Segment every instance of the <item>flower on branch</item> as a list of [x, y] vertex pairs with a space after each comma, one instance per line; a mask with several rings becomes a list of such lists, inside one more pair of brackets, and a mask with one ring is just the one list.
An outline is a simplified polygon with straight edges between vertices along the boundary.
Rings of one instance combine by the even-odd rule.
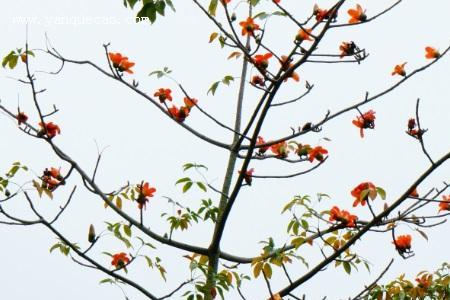
[[369, 198], [373, 200], [376, 198], [377, 194], [377, 190], [375, 185], [371, 182], [362, 182], [351, 191], [351, 195], [356, 198], [355, 199], [353, 203], [353, 207], [355, 207], [359, 204], [363, 205], [364, 207]]
[[135, 64], [134, 62], [130, 62], [127, 57], [121, 55], [123, 54], [119, 53], [115, 53], [109, 52], [108, 54], [109, 58], [112, 63], [114, 68], [115, 68], [120, 72], [128, 72], [126, 73], [132, 74], [133, 72], [130, 68], [134, 66]]
[[434, 59], [439, 58], [440, 54], [438, 50], [433, 47], [427, 46], [425, 49], [426, 52], [425, 57], [428, 59]]
[[18, 122], [19, 127], [22, 123], [24, 123], [28, 120], [28, 116], [23, 112], [19, 111], [17, 115], [16, 114], [16, 118]]
[[197, 105], [198, 100], [194, 98], [185, 97], [183, 100], [184, 100], [185, 106], [188, 110], [192, 110], [190, 109], [195, 106], [196, 105]]
[[126, 271], [125, 265], [126, 266], [130, 261], [130, 259], [126, 253], [122, 252], [112, 255], [112, 258], [111, 265], [115, 267], [116, 269], [125, 268]]
[[[282, 54], [280, 62], [282, 70], [285, 71], [292, 67], [291, 59], [288, 60], [288, 57], [283, 55]], [[288, 78], [292, 78], [294, 81], [298, 82], [300, 79], [299, 75], [295, 71], [291, 71], [288, 75], [288, 77], [283, 81], [287, 81]]]
[[[260, 147], [258, 151], [259, 154], [262, 155], [271, 147], [269, 146], [263, 146], [265, 147]], [[262, 138], [264, 137], [258, 136], [256, 144], [257, 145], [265, 144], [267, 142]]]
[[407, 62], [402, 63], [404, 64], [396, 65], [394, 68], [394, 69], [391, 74], [393, 76], [397, 74], [398, 75], [402, 76], [406, 76], [406, 72], [404, 68], [407, 63]]
[[357, 119], [352, 121], [352, 122], [356, 127], [360, 128], [360, 135], [362, 139], [364, 136], [364, 129], [374, 129], [375, 126], [374, 121], [376, 117], [375, 116], [375, 111], [371, 110], [370, 110], [359, 116], [357, 116]]
[[158, 98], [161, 103], [164, 103], [166, 99], [167, 100], [172, 101], [173, 97], [172, 99], [171, 92], [172, 92], [171, 89], [159, 88], [154, 94], [155, 97], [159, 97]]
[[444, 211], [450, 211], [450, 195], [443, 195], [442, 198], [443, 199], [439, 204], [439, 212]]
[[345, 56], [347, 56], [354, 55], [357, 49], [357, 48], [356, 44], [352, 41], [348, 42], [342, 42], [340, 46], [339, 47], [340, 52], [341, 50], [340, 57], [341, 58], [343, 58]]
[[58, 134], [62, 133], [61, 132], [60, 127], [52, 122], [44, 123], [40, 122], [39, 125], [41, 128], [38, 133], [38, 136], [42, 136], [45, 134], [47, 134], [48, 138], [52, 138]]
[[365, 13], [365, 9], [364, 12], [362, 8], [359, 4], [357, 4], [355, 9], [349, 9], [348, 12], [351, 18], [349, 20], [349, 24], [353, 24], [355, 23], [362, 22], [366, 21], [367, 17]]
[[[250, 186], [251, 186], [252, 182], [252, 175], [254, 171], [254, 169], [252, 168], [248, 170], [247, 170], [244, 175], [244, 179], [246, 183]], [[243, 172], [239, 171], [239, 175], [240, 174]]]
[[174, 105], [168, 110], [170, 114], [176, 121], [180, 122], [184, 122], [184, 121], [189, 114], [190, 110], [190, 109], [184, 106], [180, 107], [180, 109], [179, 109]]
[[329, 221], [336, 221], [342, 224], [347, 227], [356, 227], [356, 222], [358, 218], [356, 215], [351, 215], [348, 211], [344, 210], [340, 210], [337, 206], [333, 206], [331, 210], [330, 209], [330, 214]]
[[313, 41], [313, 39], [310, 35], [312, 29], [308, 29], [304, 30], [305, 29], [300, 29], [297, 34], [295, 38], [295, 39], [297, 42], [301, 42], [305, 40], [309, 41]]
[[402, 255], [405, 253], [409, 253], [411, 248], [411, 243], [412, 239], [411, 235], [407, 234], [409, 235], [401, 235], [396, 238], [392, 243], [394, 244], [397, 251]]
[[256, 86], [256, 85], [265, 86], [265, 82], [263, 78], [264, 77], [258, 76], [260, 75], [256, 75], [252, 77], [251, 83]]
[[53, 167], [49, 168], [51, 169], [46, 168], [43, 172], [43, 174], [41, 178], [42, 182], [41, 188], [45, 188], [49, 190], [49, 191], [53, 191], [56, 187], [62, 184], [63, 185], [65, 184], [64, 179], [60, 172], [60, 169], [57, 169]]
[[[316, 4], [315, 3], [313, 10], [313, 14], [318, 22], [321, 22], [330, 18], [332, 14], [332, 13], [333, 12], [326, 9], [322, 9]], [[333, 21], [335, 21], [337, 17], [337, 10], [335, 14], [333, 17]]]
[[146, 207], [146, 204], [149, 200], [149, 198], [153, 197], [156, 190], [155, 188], [150, 186], [148, 182], [146, 182], [143, 184], [138, 186], [139, 190], [139, 194], [137, 199], [136, 200], [138, 204], [138, 208], [142, 210], [142, 209]]
[[321, 162], [324, 160], [324, 154], [328, 154], [328, 150], [327, 150], [320, 146], [316, 146], [308, 151], [308, 159], [311, 163], [315, 159]]
[[273, 56], [272, 53], [268, 53], [261, 55], [262, 54], [255, 55], [253, 58], [253, 63], [258, 67], [262, 69], [266, 69], [268, 67], [269, 63], [269, 59]]
[[415, 118], [411, 118], [408, 120], [407, 127], [408, 127], [406, 133], [412, 137], [417, 139], [420, 140], [425, 132], [428, 130], [416, 127], [417, 126]]
[[271, 146], [271, 151], [279, 158], [286, 158], [289, 152], [288, 146], [286, 141], [281, 141], [283, 142], [280, 142]]
[[242, 21], [238, 24], [242, 27], [242, 35], [249, 35], [254, 36], [254, 31], [259, 29], [260, 28], [258, 24], [254, 23], [254, 22], [253, 18], [249, 17], [245, 20], [247, 21]]

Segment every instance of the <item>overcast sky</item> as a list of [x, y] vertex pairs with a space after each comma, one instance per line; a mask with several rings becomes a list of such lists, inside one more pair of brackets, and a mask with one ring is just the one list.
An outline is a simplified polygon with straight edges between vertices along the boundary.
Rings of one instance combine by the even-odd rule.
[[[416, 99], [421, 98], [421, 123], [429, 130], [424, 138], [431, 156], [436, 159], [450, 151], [448, 124], [450, 117], [449, 57], [444, 57], [441, 61], [411, 79], [394, 91], [362, 108], [376, 110], [376, 129], [367, 131], [364, 139], [360, 139], [358, 129], [350, 123], [358, 113], [351, 111], [326, 124], [320, 133], [306, 135], [296, 141], [323, 146], [329, 150], [329, 160], [315, 172], [288, 180], [254, 180], [252, 187], [244, 187], [231, 215], [222, 242], [222, 250], [244, 256], [254, 256], [260, 252], [260, 241], [272, 236], [280, 246], [289, 240], [285, 230], [290, 217], [278, 214], [286, 202], [296, 195], [330, 194], [331, 199], [316, 206], [319, 211], [335, 205], [349, 209], [363, 217], [369, 217], [365, 209], [351, 209], [351, 189], [362, 181], [371, 181], [387, 190], [387, 202], [392, 203], [429, 165], [417, 142], [405, 134], [407, 120], [414, 115]], [[152, 71], [168, 66], [172, 74], [207, 111], [231, 126], [238, 86], [237, 81], [228, 87], [220, 86], [215, 96], [205, 94], [210, 85], [226, 75], [239, 76], [241, 60], [226, 60], [231, 50], [221, 50], [218, 44], [208, 44], [209, 35], [216, 29], [191, 1], [174, 1], [177, 13], [168, 12], [153, 25], [132, 23], [135, 12], [123, 8], [122, 1], [17, 0], [9, 2], [0, 13], [1, 57], [12, 49], [25, 46], [26, 29], [22, 16], [33, 19], [27, 30], [30, 48], [45, 48], [47, 36], [51, 44], [65, 57], [81, 60], [91, 60], [107, 68], [102, 44], [111, 42], [110, 51], [123, 53], [136, 63], [134, 75], [125, 75], [126, 80], [137, 79], [143, 92], [152, 93], [161, 86], [173, 89], [175, 102], [180, 104], [183, 96], [171, 80], [146, 76]], [[52, 120], [61, 126], [62, 134], [53, 139], [86, 170], [92, 172], [97, 156], [96, 143], [101, 148], [107, 147], [97, 176], [98, 184], [107, 192], [129, 182], [135, 183], [146, 180], [158, 189], [145, 214], [154, 231], [165, 233], [168, 227], [159, 214], [175, 210], [163, 196], [170, 197], [187, 206], [197, 207], [198, 198], [210, 197], [217, 202], [217, 194], [193, 192], [183, 195], [174, 181], [184, 176], [182, 166], [186, 161], [206, 164], [209, 169], [205, 174], [211, 184], [220, 188], [226, 164], [227, 152], [203, 142], [162, 114], [152, 105], [131, 91], [87, 66], [67, 65], [58, 76], [36, 72], [38, 88], [48, 89], [40, 97], [40, 104], [49, 111], [54, 103], [60, 111]], [[277, 101], [289, 100], [304, 92], [305, 79], [316, 87], [304, 101], [272, 110], [261, 132], [267, 140], [287, 136], [293, 127], [322, 119], [327, 110], [334, 112], [362, 100], [367, 90], [370, 95], [383, 91], [401, 78], [390, 74], [395, 65], [406, 62], [407, 73], [427, 63], [424, 48], [430, 45], [443, 50], [450, 44], [448, 12], [450, 4], [443, 0], [427, 1], [407, 0], [381, 18], [365, 25], [332, 30], [320, 46], [321, 52], [337, 53], [340, 42], [352, 40], [371, 55], [361, 64], [307, 64], [299, 71], [301, 83], [288, 82], [277, 97]], [[49, 254], [48, 248], [57, 240], [42, 227], [0, 227], [2, 237], [0, 277], [3, 299], [124, 299], [119, 289], [97, 283], [107, 276], [79, 266], [58, 253]], [[354, 249], [374, 264], [371, 275], [362, 267], [352, 277], [331, 266], [297, 291], [315, 299], [327, 295], [332, 299], [353, 295], [380, 272], [392, 256], [397, 260], [385, 279], [392, 279], [403, 272], [411, 276], [424, 269], [434, 270], [448, 258], [448, 224], [427, 230], [428, 242], [407, 225], [400, 225], [397, 232], [412, 235], [415, 256], [405, 262], [395, 251], [389, 234], [368, 234]], [[55, 166], [67, 170], [68, 166], [57, 159], [46, 144], [22, 134], [17, 130], [15, 121], [1, 113], [0, 172], [6, 172], [11, 163], [18, 160], [31, 167], [32, 171], [18, 179], [19, 183], [33, 178], [33, 172], [39, 176], [45, 167]], [[74, 241], [86, 246], [87, 227], [92, 223], [100, 230], [106, 221], [120, 221], [118, 217], [103, 208], [103, 202], [80, 188], [68, 211], [56, 225]], [[188, 277], [188, 264], [183, 252], [175, 252], [155, 242], [160, 252], [148, 252], [153, 257], [159, 253], [168, 272], [168, 286], [161, 280], [156, 271], [138, 270], [129, 274], [159, 296]], [[23, 78], [24, 67], [20, 64], [16, 70], [2, 69], [0, 75], [0, 98], [3, 105], [15, 111], [18, 103], [29, 115], [32, 123], [38, 123], [29, 88], [11, 78]], [[297, 30], [285, 19], [274, 17], [267, 22], [267, 41], [278, 54], [286, 54]], [[185, 123], [228, 144], [231, 135], [194, 110]], [[252, 162], [256, 175], [286, 174], [309, 168], [311, 163], [292, 165], [277, 161]], [[32, 194], [40, 210], [50, 217], [66, 198], [72, 184], [80, 184], [75, 175], [66, 188], [59, 189], [54, 200]], [[212, 226], [195, 226], [187, 233], [175, 232], [174, 238], [204, 246], [208, 245]], [[447, 163], [418, 188], [421, 193], [450, 180], [450, 169]], [[309, 15], [315, 2], [283, 0], [283, 4], [299, 18]], [[37, 59], [32, 59], [35, 70], [56, 71], [60, 66], [57, 61], [36, 50]], [[264, 281], [260, 278], [243, 290], [250, 300], [267, 298]], [[360, 1], [369, 17], [392, 4], [392, 0]], [[244, 116], [248, 118], [254, 107], [259, 93], [249, 86], [245, 97]], [[97, 251], [129, 251], [111, 238]], [[27, 216], [21, 199], [16, 198], [9, 208], [18, 215]], [[307, 270], [299, 263], [289, 269], [295, 279]], [[346, 10], [356, 4], [348, 0], [339, 16], [339, 22], [347, 22]], [[313, 266], [317, 260], [317, 247], [304, 253]], [[274, 290], [286, 285], [278, 269], [274, 281]], [[129, 299], [143, 299], [143, 295], [126, 288]], [[125, 203], [125, 209], [137, 215], [136, 203]], [[97, 258], [109, 268], [110, 259], [100, 253]], [[317, 1], [322, 8], [333, 1]], [[430, 207], [425, 213], [436, 213], [436, 207]], [[382, 209], [382, 201], [374, 203], [376, 209]], [[264, 8], [273, 9], [268, 0]]]

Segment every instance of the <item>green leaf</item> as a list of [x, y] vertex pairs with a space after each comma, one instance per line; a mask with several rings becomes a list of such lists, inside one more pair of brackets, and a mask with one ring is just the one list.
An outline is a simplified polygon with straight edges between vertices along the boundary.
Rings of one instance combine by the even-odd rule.
[[211, 86], [207, 92], [207, 95], [211, 92], [213, 96], [214, 96], [218, 86], [220, 82], [221, 81], [216, 81], [218, 82], [214, 82]]
[[123, 229], [125, 234], [129, 237], [131, 237], [132, 233], [131, 228], [129, 225], [123, 225]]
[[169, 6], [172, 10], [174, 13], [176, 11], [174, 6], [171, 0], [165, 0], [165, 1], [168, 7]]
[[195, 164], [189, 163], [187, 163], [183, 165], [183, 171], [185, 171], [195, 166], [193, 165]]
[[224, 84], [228, 85], [232, 82], [231, 81], [235, 80], [233, 79], [235, 78], [229, 75], [225, 76], [222, 80], [222, 84], [223, 82]]
[[146, 260], [149, 267], [152, 268], [153, 268], [153, 262], [150, 257], [146, 256], [144, 256]]
[[59, 248], [63, 245], [59, 244], [61, 243], [57, 243], [53, 245], [49, 250], [50, 253], [54, 252], [52, 251]]
[[202, 190], [205, 192], [207, 192], [207, 189], [205, 185], [201, 182], [196, 182], [197, 186]]
[[344, 263], [343, 261], [343, 266], [346, 273], [350, 275], [351, 273], [351, 266], [349, 262], [345, 261]]
[[133, 9], [135, 4], [139, 1], [137, 0], [126, 0], [126, 3], [124, 0], [125, 7], [127, 2], [132, 10]]
[[260, 19], [262, 20], [267, 18], [268, 16], [268, 14], [264, 12], [261, 12], [253, 16], [253, 19]]
[[107, 278], [102, 280], [98, 283], [100, 284], [109, 283], [113, 283], [113, 280], [109, 278]]
[[175, 185], [180, 184], [178, 183], [189, 182], [193, 181], [189, 178], [189, 177], [186, 177], [182, 178], [176, 181]]
[[166, 4], [163, 0], [162, 0], [155, 2], [155, 8], [157, 12], [158, 13], [162, 16], [164, 16]]
[[185, 193], [192, 187], [193, 183], [192, 181], [188, 181], [190, 182], [186, 182], [186, 183], [183, 187], [182, 191], [184, 192], [182, 193]]
[[8, 65], [10, 69], [13, 69], [17, 64], [18, 60], [18, 56], [15, 55], [13, 56], [9, 59]]
[[138, 13], [137, 16], [139, 18], [148, 18], [152, 24], [153, 24], [156, 19], [156, 15], [157, 11], [156, 10], [156, 6], [154, 2], [149, 2], [144, 5]]
[[385, 200], [386, 198], [386, 193], [384, 189], [380, 187], [376, 187], [377, 194], [383, 199], [381, 200]]
[[215, 16], [217, 8], [218, 2], [218, 0], [211, 0], [208, 8], [208, 11], [211, 16]]
[[212, 32], [209, 38], [209, 43], [213, 42], [216, 37], [217, 39], [218, 34], [217, 32], [213, 32], [213, 34]]

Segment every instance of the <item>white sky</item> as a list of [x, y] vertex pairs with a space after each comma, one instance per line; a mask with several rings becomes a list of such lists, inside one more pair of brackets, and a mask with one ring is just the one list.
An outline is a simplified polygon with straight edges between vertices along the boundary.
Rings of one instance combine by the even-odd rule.
[[[436, 159], [449, 151], [448, 124], [450, 117], [449, 57], [444, 57], [441, 61], [414, 77], [392, 93], [362, 108], [377, 110], [376, 130], [367, 130], [364, 140], [350, 121], [358, 114], [353, 111], [329, 122], [320, 133], [307, 135], [297, 141], [322, 145], [330, 151], [330, 158], [319, 170], [302, 177], [280, 181], [254, 180], [254, 186], [244, 188], [231, 214], [222, 245], [224, 251], [250, 257], [260, 252], [260, 241], [272, 236], [280, 246], [287, 240], [286, 229], [288, 216], [279, 216], [282, 206], [295, 195], [327, 193], [333, 198], [318, 206], [321, 210], [336, 205], [350, 209], [352, 201], [350, 190], [360, 182], [369, 180], [386, 189], [391, 204], [429, 165], [418, 144], [404, 133], [407, 119], [414, 114], [416, 98], [421, 98], [421, 123], [430, 130], [425, 137], [429, 152]], [[234, 83], [228, 88], [220, 86], [215, 97], [205, 95], [211, 83], [227, 75], [239, 76], [240, 61], [225, 60], [231, 51], [207, 43], [214, 27], [190, 1], [174, 1], [178, 13], [168, 12], [168, 17], [158, 19], [155, 25], [126, 23], [135, 15], [122, 6], [122, 1], [17, 0], [9, 2], [0, 13], [2, 41], [0, 51], [2, 57], [14, 48], [23, 46], [26, 26], [17, 22], [16, 16], [35, 17], [40, 23], [29, 26], [29, 40], [32, 48], [45, 48], [45, 34], [65, 57], [82, 60], [89, 59], [106, 68], [102, 44], [111, 42], [110, 50], [124, 53], [135, 63], [135, 75], [125, 77], [137, 79], [142, 90], [151, 93], [161, 86], [174, 89], [175, 101], [181, 101], [182, 94], [170, 80], [146, 76], [152, 71], [167, 66], [173, 70], [173, 75], [204, 108], [231, 126], [238, 85]], [[54, 140], [86, 170], [91, 171], [96, 159], [96, 142], [102, 147], [107, 146], [98, 176], [98, 183], [106, 192], [129, 181], [136, 183], [146, 179], [159, 190], [146, 211], [148, 221], [156, 232], [164, 233], [168, 228], [159, 216], [163, 212], [172, 212], [172, 208], [162, 196], [169, 196], [186, 205], [196, 207], [195, 201], [205, 195], [194, 192], [183, 195], [173, 182], [184, 176], [181, 167], [186, 162], [202, 163], [210, 167], [207, 176], [212, 185], [221, 186], [227, 153], [195, 138], [141, 98], [87, 66], [67, 65], [58, 77], [37, 72], [38, 86], [48, 90], [40, 97], [41, 105], [49, 109], [55, 104], [61, 111], [52, 119], [61, 126], [62, 134]], [[303, 92], [305, 79], [315, 85], [313, 92], [300, 103], [272, 110], [261, 134], [268, 140], [290, 134], [290, 127], [321, 119], [328, 108], [333, 112], [361, 100], [367, 90], [371, 95], [382, 91], [400, 79], [389, 75], [395, 65], [407, 61], [407, 72], [426, 64], [423, 47], [431, 45], [443, 50], [449, 45], [448, 0], [425, 1], [411, 0], [403, 3], [383, 17], [366, 25], [332, 30], [320, 48], [325, 52], [336, 52], [341, 41], [353, 40], [371, 54], [362, 64], [305, 65], [300, 71], [301, 83], [289, 82], [280, 93], [279, 101], [290, 99]], [[124, 299], [118, 289], [97, 283], [106, 276], [94, 271], [84, 269], [57, 253], [49, 254], [48, 249], [56, 240], [42, 227], [12, 227], [0, 226], [2, 239], [0, 277], [3, 299], [92, 299], [97, 298]], [[403, 262], [391, 245], [389, 234], [368, 235], [354, 248], [374, 264], [371, 278], [362, 266], [359, 273], [348, 276], [340, 269], [330, 268], [297, 290], [299, 294], [306, 293], [313, 299], [326, 295], [333, 299], [352, 295], [379, 273], [391, 257], [396, 257], [395, 265], [386, 276], [386, 281], [405, 271], [411, 276], [424, 269], [433, 270], [448, 258], [449, 240], [442, 237], [450, 228], [446, 224], [426, 231], [431, 241], [426, 241], [406, 225], [401, 225], [396, 232], [412, 234], [415, 257]], [[2, 134], [0, 172], [6, 171], [13, 161], [20, 160], [39, 175], [45, 167], [55, 166], [67, 171], [67, 166], [56, 159], [47, 145], [19, 133], [13, 120], [2, 114], [0, 120]], [[93, 222], [99, 230], [105, 221], [120, 221], [110, 211], [104, 211], [102, 201], [80, 188], [67, 213], [58, 224], [62, 231], [85, 247], [88, 226]], [[182, 252], [173, 252], [155, 242], [168, 272], [169, 283], [166, 287], [157, 273], [140, 270], [129, 273], [156, 295], [162, 295], [170, 287], [175, 287], [188, 276], [187, 263]], [[31, 122], [37, 122], [27, 87], [9, 78], [23, 76], [24, 67], [20, 64], [17, 71], [3, 69], [0, 74], [0, 98], [3, 105], [15, 110], [19, 98], [21, 108], [30, 114]], [[289, 22], [280, 18], [273, 18], [268, 21], [267, 39], [280, 56], [297, 31]], [[230, 142], [230, 135], [207, 120], [196, 110], [185, 123], [219, 140]], [[310, 167], [309, 163], [295, 167], [277, 161], [252, 162], [257, 174], [283, 174]], [[212, 228], [208, 226], [196, 226], [187, 233], [175, 233], [173, 238], [207, 246]], [[36, 198], [39, 208], [51, 217], [69, 193], [69, 186], [58, 191], [54, 200]], [[442, 180], [449, 180], [450, 170], [447, 163], [419, 188], [419, 193], [441, 185]], [[84, 17], [105, 17], [120, 21], [118, 25], [95, 24], [74, 26], [60, 22]], [[309, 15], [314, 1], [283, 0], [286, 7], [300, 17]], [[268, 298], [261, 278], [243, 288], [249, 300]], [[59, 63], [38, 52], [33, 62], [37, 70], [57, 70]], [[394, 2], [386, 0], [360, 2], [370, 16]], [[258, 96], [249, 86], [244, 109], [245, 116], [250, 115]], [[124, 247], [110, 239], [101, 251], [127, 251]], [[290, 268], [293, 278], [304, 273], [306, 268], [298, 264]], [[347, 20], [346, 10], [356, 4], [349, 0], [338, 18], [342, 23]], [[275, 290], [285, 285], [278, 269], [273, 283]], [[21, 198], [11, 206], [15, 214], [22, 215]], [[144, 299], [138, 292], [127, 288], [129, 299]], [[310, 251], [304, 254], [313, 266], [317, 257]], [[125, 210], [136, 212], [135, 203], [126, 203]], [[99, 254], [98, 259], [108, 267], [110, 259]], [[366, 214], [364, 209], [350, 210], [361, 215]], [[325, 8], [332, 1], [318, 1]], [[374, 207], [381, 209], [383, 204], [377, 200]], [[31, 180], [32, 173], [20, 179]], [[207, 195], [217, 201], [216, 195], [211, 193]], [[435, 206], [427, 212], [436, 213]]]

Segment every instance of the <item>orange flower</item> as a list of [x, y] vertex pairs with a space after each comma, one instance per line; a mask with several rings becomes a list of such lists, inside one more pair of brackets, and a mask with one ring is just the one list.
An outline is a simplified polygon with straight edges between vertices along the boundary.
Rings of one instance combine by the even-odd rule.
[[261, 76], [256, 75], [252, 77], [251, 83], [254, 85], [258, 85], [263, 86], [265, 85], [264, 80]]
[[392, 73], [391, 74], [392, 76], [397, 74], [401, 76], [406, 76], [406, 73], [404, 67], [405, 66], [407, 62], [404, 63], [400, 65], [396, 65]]
[[47, 167], [43, 172], [43, 174], [41, 178], [42, 182], [42, 188], [46, 188], [51, 191], [55, 189], [58, 185], [63, 184], [65, 184], [64, 179], [60, 172], [60, 170], [53, 167], [51, 167], [50, 170]]
[[356, 227], [357, 216], [355, 215], [351, 215], [348, 211], [344, 210], [341, 211], [337, 206], [333, 206], [331, 210], [330, 209], [330, 214], [329, 221], [337, 221], [341, 223], [347, 227]]
[[136, 200], [138, 204], [138, 208], [141, 209], [146, 207], [146, 203], [148, 202], [150, 197], [153, 197], [156, 190], [154, 187], [150, 187], [150, 186], [148, 182], [147, 182], [142, 185], [139, 186], [140, 192], [140, 193], [137, 199]]
[[426, 53], [425, 57], [428, 59], [435, 59], [439, 57], [440, 55], [439, 51], [432, 47], [429, 46], [425, 48]]
[[197, 104], [198, 100], [194, 98], [190, 98], [186, 97], [184, 99], [185, 107], [189, 110]]
[[442, 202], [439, 203], [439, 212], [442, 211], [450, 211], [450, 195], [447, 196], [443, 195], [443, 198]]
[[374, 122], [375, 118], [375, 111], [371, 110], [370, 110], [365, 113], [359, 116], [357, 116], [357, 119], [352, 121], [352, 122], [356, 127], [360, 128], [360, 135], [363, 139], [364, 135], [364, 134], [363, 130], [368, 128], [372, 130], [375, 126]]
[[20, 112], [19, 110], [19, 112], [16, 116], [17, 121], [19, 126], [23, 123], [24, 123], [28, 120], [28, 116], [23, 112]]
[[61, 132], [61, 131], [58, 125], [57, 125], [52, 122], [44, 123], [40, 122], [39, 125], [41, 128], [39, 132], [37, 134], [42, 136], [45, 132], [47, 134], [48, 138], [52, 138], [58, 134], [62, 133]]
[[408, 121], [407, 126], [408, 128], [406, 132], [409, 135], [415, 138], [420, 140], [425, 132], [428, 130], [426, 129], [422, 129], [416, 128], [417, 124], [416, 125], [416, 121], [414, 118], [410, 118]]
[[365, 13], [365, 11], [363, 11], [361, 6], [358, 3], [356, 6], [356, 9], [349, 9], [348, 12], [351, 18], [349, 19], [349, 23], [352, 24], [366, 21], [367, 17]]
[[222, 0], [220, 1], [224, 4], [227, 4], [231, 2], [231, 0]]
[[[331, 15], [331, 11], [327, 11], [329, 10], [319, 8], [317, 4], [315, 4], [313, 10], [313, 15], [315, 15], [317, 21], [320, 22], [324, 20], [329, 19]], [[334, 17], [334, 18], [334, 20], [337, 16], [337, 11]]]
[[[244, 179], [246, 183], [250, 186], [251, 186], [252, 180], [252, 175], [254, 171], [253, 167], [252, 169], [247, 170], [244, 175]], [[241, 174], [241, 171], [239, 171], [239, 174]]]
[[323, 154], [328, 154], [328, 151], [320, 146], [317, 146], [313, 148], [308, 152], [308, 159], [311, 163], [315, 159], [319, 161], [323, 161], [324, 159]]
[[311, 152], [312, 148], [309, 144], [302, 145], [301, 143], [297, 143], [297, 148], [295, 152], [300, 158], [305, 157], [307, 157], [310, 152]]
[[[262, 155], [263, 154], [271, 147], [269, 146], [259, 147], [259, 151], [258, 153]], [[257, 145], [265, 144], [267, 142], [262, 138], [264, 137], [258, 136], [256, 144]]]
[[279, 2], [280, 4], [281, 0], [273, 0], [273, 2], [278, 4]]
[[159, 88], [154, 94], [155, 97], [158, 97], [160, 102], [163, 103], [167, 100], [172, 101], [173, 97], [172, 99], [171, 92], [172, 92], [171, 89], [169, 89]]
[[282, 142], [280, 142], [271, 146], [271, 150], [277, 157], [282, 158], [286, 158], [289, 152], [289, 150], [286, 142], [284, 141]]
[[242, 21], [238, 24], [242, 27], [242, 35], [249, 35], [253, 36], [254, 35], [254, 31], [259, 29], [260, 28], [258, 24], [254, 23], [254, 22], [253, 18], [249, 17], [248, 17], [246, 21]]
[[412, 241], [411, 235], [400, 235], [392, 242], [395, 246], [399, 253], [402, 254], [409, 251], [411, 247], [411, 239]]
[[426, 290], [427, 289], [431, 286], [433, 277], [433, 275], [429, 274], [424, 274], [419, 278], [417, 278], [415, 279], [418, 284], [418, 287]]
[[305, 29], [307, 30], [300, 29], [297, 34], [295, 39], [299, 42], [306, 40], [311, 41], [313, 41], [312, 36], [311, 38], [310, 34], [312, 30], [313, 29]]
[[342, 42], [339, 48], [340, 52], [341, 50], [340, 58], [342, 58], [345, 56], [347, 56], [354, 55], [357, 47], [356, 48], [356, 44], [352, 41], [350, 42]]
[[[351, 191], [351, 195], [356, 198], [355, 199], [352, 207], [356, 207], [359, 203], [360, 204], [365, 207], [366, 202], [369, 198], [369, 196], [372, 200], [376, 197], [377, 193], [376, 188], [374, 184], [370, 182], [362, 182]], [[364, 191], [368, 191], [365, 195], [363, 198], [362, 195]]]
[[121, 72], [126, 72], [131, 74], [134, 72], [133, 71], [129, 69], [135, 65], [135, 63], [128, 61], [128, 57], [124, 57], [121, 53], [115, 53], [109, 52], [108, 54], [110, 59], [113, 64], [114, 68]]
[[409, 196], [412, 197], [419, 197], [419, 195], [417, 191], [417, 188], [415, 188], [410, 194]]
[[[283, 71], [287, 71], [291, 66], [292, 68], [291, 60], [288, 60], [288, 57], [283, 55], [282, 55], [280, 60], [281, 66]], [[287, 81], [288, 78], [292, 78], [294, 81], [298, 82], [300, 79], [299, 74], [294, 71], [292, 71], [289, 75], [284, 81]]]
[[112, 255], [112, 259], [111, 264], [113, 266], [117, 269], [125, 267], [125, 265], [129, 263], [130, 261], [130, 260], [127, 254], [123, 252], [122, 252]]
[[176, 106], [172, 106], [169, 110], [170, 115], [177, 121], [179, 122], [183, 122], [189, 114], [190, 110], [186, 107], [182, 106], [179, 110]]
[[254, 56], [253, 61], [253, 63], [257, 66], [262, 69], [266, 69], [268, 67], [269, 63], [268, 59], [269, 60], [273, 55], [271, 53], [267, 53], [263, 55], [261, 55], [259, 54]]

